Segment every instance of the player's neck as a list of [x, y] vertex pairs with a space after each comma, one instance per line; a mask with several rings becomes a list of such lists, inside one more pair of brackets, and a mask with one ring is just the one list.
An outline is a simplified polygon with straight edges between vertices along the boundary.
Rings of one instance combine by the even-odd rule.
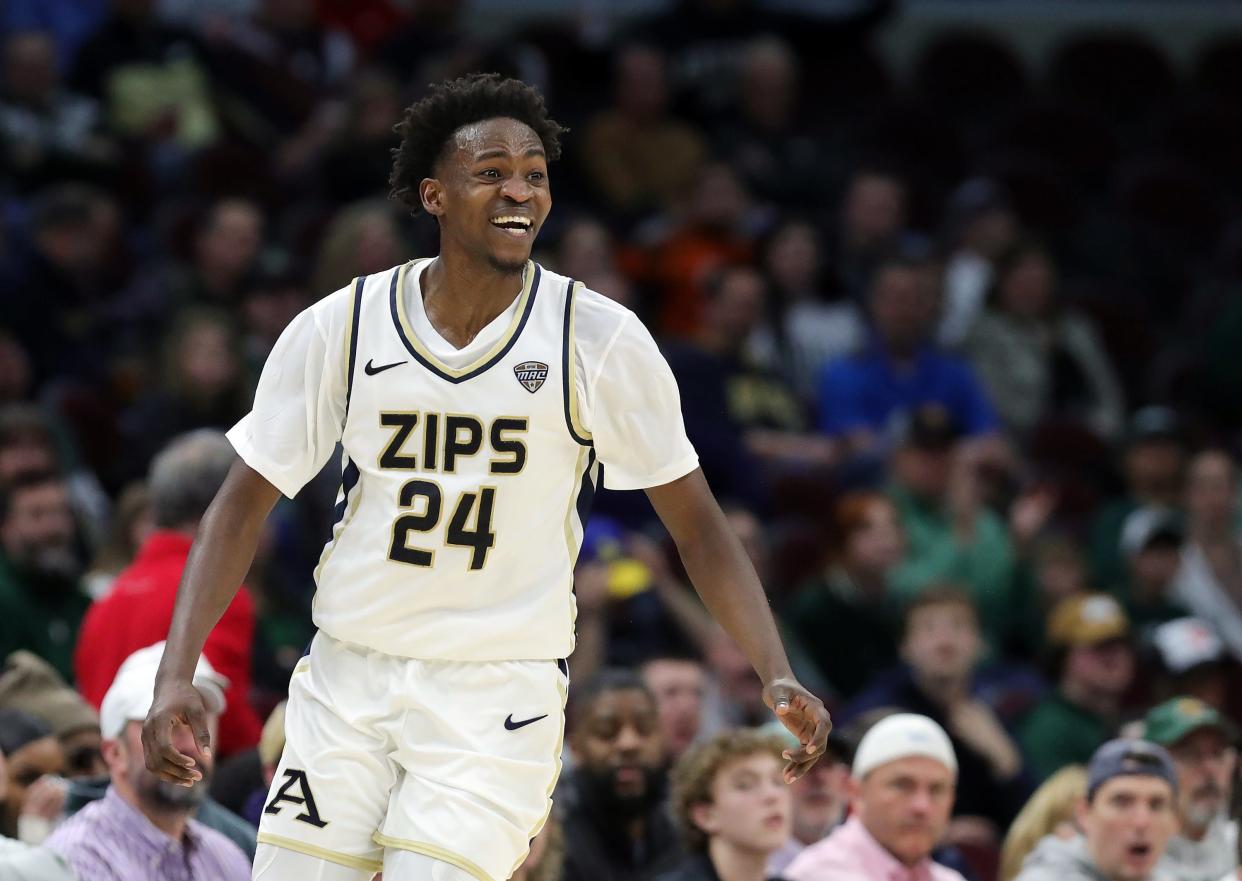
[[425, 313], [435, 330], [448, 342], [459, 349], [469, 344], [483, 328], [509, 307], [521, 292], [524, 280], [522, 271], [506, 272], [451, 254], [442, 254], [427, 266], [420, 281]]

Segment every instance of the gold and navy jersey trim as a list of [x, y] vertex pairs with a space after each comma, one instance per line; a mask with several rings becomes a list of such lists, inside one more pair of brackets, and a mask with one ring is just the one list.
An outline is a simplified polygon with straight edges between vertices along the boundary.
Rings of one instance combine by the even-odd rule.
[[592, 476], [597, 462], [596, 452], [593, 446], [589, 450], [586, 466], [582, 474], [580, 486], [575, 503], [576, 510], [582, 529], [585, 531], [598, 486], [602, 481], [602, 464], [598, 470], [600, 472]]
[[344, 516], [350, 499], [350, 495], [360, 478], [360, 469], [347, 455], [345, 466], [342, 471], [341, 490], [343, 498], [335, 505], [333, 526], [340, 522]]
[[355, 279], [353, 284], [351, 317], [347, 338], [348, 342], [347, 361], [347, 379], [345, 409], [347, 415], [348, 413], [352, 390], [355, 368], [359, 330], [359, 325], [362, 294], [367, 276], [362, 276]]
[[399, 337], [413, 358], [434, 374], [449, 382], [459, 383], [480, 375], [501, 360], [515, 344], [531, 315], [540, 283], [541, 268], [532, 261], [528, 261], [524, 275], [525, 282], [519, 298], [519, 305], [513, 320], [506, 332], [489, 351], [473, 363], [462, 368], [453, 368], [443, 363], [421, 344], [410, 326], [401, 293], [404, 289], [405, 274], [411, 263], [405, 264], [393, 273], [389, 297], [391, 315]]
[[316, 585], [320, 584], [320, 574], [336, 547], [341, 532], [356, 510], [361, 494], [361, 488], [357, 493], [353, 492], [358, 485], [360, 477], [360, 468], [346, 455], [342, 474], [339, 494], [341, 497], [334, 507], [332, 523], [329, 532], [330, 537], [323, 549], [313, 574], [313, 578]]
[[[337, 528], [345, 518], [351, 506], [351, 494], [358, 483], [360, 476], [359, 467], [346, 455], [341, 477], [340, 501], [335, 505], [330, 533], [331, 537], [322, 552], [314, 573], [315, 582], [318, 583], [319, 574], [335, 546], [338, 537]], [[348, 418], [354, 376], [358, 342], [360, 316], [362, 296], [367, 276], [362, 276], [355, 279], [353, 286], [351, 316], [347, 338], [347, 380], [345, 406], [346, 422]]]
[[594, 446], [585, 446], [579, 448], [579, 454], [575, 470], [577, 491], [567, 507], [564, 526], [566, 545], [571, 566], [570, 591], [576, 590], [572, 574], [582, 547], [582, 542], [576, 538], [572, 525], [575, 514], [584, 540], [586, 535], [586, 529], [597, 490], [602, 486], [603, 476], [603, 465], [599, 463]]
[[570, 436], [578, 443], [584, 446], [592, 446], [593, 442], [590, 434], [581, 428], [577, 403], [577, 392], [574, 374], [576, 360], [574, 356], [574, 306], [575, 290], [578, 282], [570, 278], [567, 290], [562, 341], [562, 379], [565, 420]]

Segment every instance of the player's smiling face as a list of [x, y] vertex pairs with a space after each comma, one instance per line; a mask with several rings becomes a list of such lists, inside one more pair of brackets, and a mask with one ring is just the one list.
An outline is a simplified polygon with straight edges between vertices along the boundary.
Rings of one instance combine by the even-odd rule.
[[512, 118], [495, 118], [465, 126], [457, 131], [437, 169], [443, 189], [438, 215], [443, 243], [460, 246], [489, 263], [500, 272], [519, 272], [529, 258], [533, 243], [551, 207], [546, 154], [538, 135], [528, 126]]

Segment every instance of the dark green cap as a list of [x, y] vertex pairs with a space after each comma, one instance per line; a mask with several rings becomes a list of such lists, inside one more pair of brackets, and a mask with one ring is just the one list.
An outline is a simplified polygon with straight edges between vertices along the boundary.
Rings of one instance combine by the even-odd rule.
[[1218, 711], [1203, 701], [1193, 697], [1177, 697], [1166, 701], [1150, 710], [1145, 719], [1145, 739], [1168, 747], [1195, 731], [1205, 728], [1213, 728], [1221, 732], [1230, 740], [1236, 739], [1237, 732], [1234, 726]]

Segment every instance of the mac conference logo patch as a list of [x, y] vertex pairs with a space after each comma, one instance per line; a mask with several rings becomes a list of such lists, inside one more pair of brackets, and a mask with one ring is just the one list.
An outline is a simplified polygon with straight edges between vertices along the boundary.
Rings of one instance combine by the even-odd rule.
[[529, 361], [518, 364], [514, 368], [515, 376], [521, 385], [533, 394], [544, 384], [548, 373], [548, 365], [544, 363], [535, 361]]

